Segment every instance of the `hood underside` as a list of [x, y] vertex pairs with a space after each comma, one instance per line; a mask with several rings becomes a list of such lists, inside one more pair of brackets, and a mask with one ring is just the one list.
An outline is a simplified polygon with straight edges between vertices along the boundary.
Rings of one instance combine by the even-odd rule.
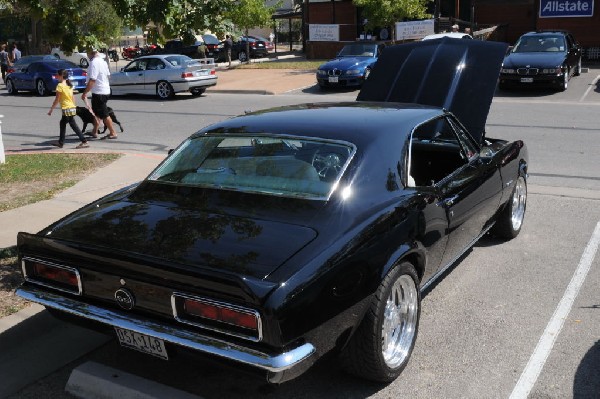
[[485, 124], [494, 93], [501, 66], [507, 47], [506, 43], [480, 41], [476, 40], [461, 40], [444, 37], [440, 39], [416, 42], [391, 46], [384, 49], [369, 78], [364, 84], [356, 101], [374, 101], [415, 103], [443, 108], [455, 114], [475, 139], [481, 143], [484, 136]]

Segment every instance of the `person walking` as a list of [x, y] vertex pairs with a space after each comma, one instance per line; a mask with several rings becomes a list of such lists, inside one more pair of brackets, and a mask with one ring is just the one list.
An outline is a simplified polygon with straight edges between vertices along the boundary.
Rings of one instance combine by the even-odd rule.
[[76, 107], [73, 95], [73, 86], [68, 77], [68, 70], [60, 69], [57, 73], [58, 82], [56, 89], [56, 96], [47, 114], [51, 116], [54, 109], [59, 103], [62, 111], [62, 117], [59, 124], [60, 130], [59, 140], [51, 144], [57, 147], [62, 148], [64, 144], [66, 132], [66, 125], [69, 124], [72, 129], [77, 135], [82, 142], [75, 148], [80, 149], [89, 147], [88, 143], [74, 118], [76, 114]]
[[110, 95], [110, 88], [109, 79], [110, 71], [105, 61], [101, 57], [97, 49], [92, 48], [88, 50], [88, 56], [90, 60], [89, 66], [87, 70], [87, 84], [81, 97], [85, 102], [90, 90], [92, 95], [92, 109], [94, 114], [99, 118], [103, 120], [104, 124], [108, 129], [110, 133], [99, 139], [116, 139], [117, 137], [107, 105], [107, 102]]
[[230, 35], [226, 35], [226, 38], [224, 44], [224, 48], [226, 52], [228, 67], [231, 67], [231, 56], [233, 43], [231, 38]]
[[6, 44], [2, 44], [1, 46], [0, 44], [0, 67], [3, 83], [6, 83], [6, 75], [8, 68], [11, 64], [8, 52], [6, 50]]
[[13, 42], [12, 59], [12, 63], [14, 63], [19, 59], [21, 58], [21, 51], [18, 49], [16, 41], [14, 44]]

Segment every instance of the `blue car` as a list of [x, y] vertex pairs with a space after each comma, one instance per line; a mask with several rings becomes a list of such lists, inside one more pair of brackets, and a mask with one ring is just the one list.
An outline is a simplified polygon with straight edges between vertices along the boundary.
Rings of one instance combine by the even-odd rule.
[[361, 86], [368, 77], [378, 57], [383, 49], [383, 44], [369, 42], [367, 43], [353, 43], [344, 46], [335, 59], [329, 61], [319, 66], [316, 76], [318, 84], [320, 88], [333, 87], [340, 87]]
[[6, 80], [6, 87], [9, 94], [16, 94], [20, 91], [32, 91], [41, 96], [45, 96], [50, 94], [55, 91], [58, 83], [57, 75], [58, 69], [65, 69], [69, 71], [69, 78], [73, 85], [73, 89], [82, 90], [86, 87], [86, 80], [87, 72], [72, 62], [61, 60], [49, 60], [45, 60], [33, 62], [26, 67], [8, 74]]

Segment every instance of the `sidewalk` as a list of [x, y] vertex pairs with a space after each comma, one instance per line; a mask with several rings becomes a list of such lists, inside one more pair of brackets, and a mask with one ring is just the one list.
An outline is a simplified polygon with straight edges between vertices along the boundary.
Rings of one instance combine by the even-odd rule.
[[35, 233], [57, 220], [93, 201], [105, 195], [139, 181], [146, 177], [149, 173], [164, 157], [159, 155], [126, 153], [122, 157], [87, 177], [68, 189], [58, 194], [54, 198], [7, 211], [0, 212], [0, 250], [16, 245], [17, 233], [21, 231]]

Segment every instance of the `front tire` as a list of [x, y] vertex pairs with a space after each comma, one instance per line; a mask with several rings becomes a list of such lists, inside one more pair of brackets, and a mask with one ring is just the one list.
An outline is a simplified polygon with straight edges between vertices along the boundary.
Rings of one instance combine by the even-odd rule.
[[559, 91], [565, 91], [568, 89], [569, 73], [570, 73], [568, 67], [567, 67], [563, 75], [563, 81], [562, 81], [559, 89], [561, 90]]
[[36, 82], [36, 92], [38, 96], [42, 97], [48, 95], [49, 91], [45, 83], [42, 79], [38, 79]]
[[342, 355], [345, 368], [348, 372], [363, 378], [379, 382], [390, 382], [397, 378], [406, 366], [412, 353], [417, 337], [421, 305], [421, 297], [418, 285], [418, 277], [414, 266], [406, 261], [394, 267], [385, 277], [373, 297], [364, 319], [354, 334]]
[[582, 67], [582, 61], [580, 56], [578, 63], [574, 72], [574, 76], [579, 76], [581, 75]]
[[16, 95], [18, 92], [12, 80], [13, 79], [7, 79], [6, 84], [6, 86], [8, 94], [12, 95]]
[[168, 82], [164, 81], [160, 81], [157, 83], [156, 92], [157, 96], [161, 99], [165, 100], [170, 98], [174, 96], [174, 91], [172, 85]]
[[514, 238], [520, 233], [526, 210], [527, 192], [527, 185], [523, 176], [519, 176], [512, 193], [511, 197], [505, 207], [501, 212], [498, 219], [493, 227], [491, 231], [494, 235], [507, 240]]

